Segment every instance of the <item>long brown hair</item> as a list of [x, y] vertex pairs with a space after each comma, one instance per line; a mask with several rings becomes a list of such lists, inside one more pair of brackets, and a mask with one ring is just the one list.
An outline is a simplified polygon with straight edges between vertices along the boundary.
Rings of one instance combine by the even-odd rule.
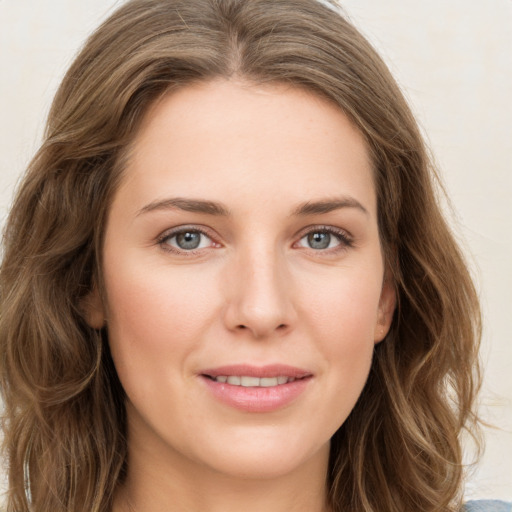
[[389, 70], [361, 34], [332, 6], [313, 0], [132, 0], [121, 7], [89, 39], [62, 82], [51, 109], [43, 143], [20, 186], [6, 226], [0, 280], [1, 307], [0, 328], [1, 385], [5, 408], [3, 419], [4, 449], [9, 475], [8, 512], [108, 512], [126, 469], [126, 423], [123, 392], [109, 353], [108, 332], [91, 329], [83, 317], [83, 302], [93, 286], [102, 287], [101, 266], [102, 237], [110, 202], [123, 171], [123, 161], [144, 112], [163, 93], [193, 82], [236, 76], [255, 83], [286, 83], [312, 91], [338, 105], [364, 135], [373, 159], [381, 241], [397, 288], [398, 306], [390, 333], [376, 348], [369, 379], [354, 410], [332, 439], [328, 487], [332, 511], [370, 512], [455, 511], [460, 506], [463, 472], [460, 441], [462, 428], [475, 429], [474, 401], [479, 382], [477, 351], [480, 337], [480, 317], [476, 294], [463, 257], [441, 213], [437, 198], [438, 180], [415, 121]]

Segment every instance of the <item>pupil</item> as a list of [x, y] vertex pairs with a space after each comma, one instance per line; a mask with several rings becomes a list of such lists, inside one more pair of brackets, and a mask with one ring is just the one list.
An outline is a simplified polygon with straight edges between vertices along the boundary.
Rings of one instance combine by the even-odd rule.
[[316, 249], [325, 249], [329, 247], [330, 241], [330, 233], [322, 233], [316, 232], [318, 233], [312, 233], [308, 235], [308, 242], [311, 248]]
[[182, 249], [190, 250], [191, 249], [195, 249], [199, 246], [200, 242], [200, 233], [194, 232], [185, 232], [177, 235], [176, 240], [177, 245]]

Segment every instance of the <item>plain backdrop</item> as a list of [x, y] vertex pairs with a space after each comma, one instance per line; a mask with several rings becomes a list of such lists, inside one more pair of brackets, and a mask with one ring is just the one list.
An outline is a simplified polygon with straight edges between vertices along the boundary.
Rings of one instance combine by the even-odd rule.
[[[486, 2], [472, 2], [465, 0], [348, 0], [343, 3], [345, 12], [380, 51], [406, 94], [429, 141], [441, 171], [451, 203], [445, 203], [447, 214], [470, 260], [482, 301], [485, 327], [482, 355], [485, 366], [485, 379], [481, 409], [483, 417], [497, 427], [485, 431], [487, 446], [483, 459], [467, 484], [467, 497], [490, 497], [512, 500], [512, 494], [512, 233], [512, 0], [490, 0]], [[121, 2], [112, 0], [0, 0], [0, 225], [4, 222], [16, 183], [39, 144], [45, 118], [58, 83], [88, 34]]]

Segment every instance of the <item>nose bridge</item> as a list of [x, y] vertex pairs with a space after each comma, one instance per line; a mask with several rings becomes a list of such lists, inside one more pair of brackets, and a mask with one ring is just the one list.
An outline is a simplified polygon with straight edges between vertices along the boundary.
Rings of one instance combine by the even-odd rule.
[[272, 244], [253, 241], [238, 253], [232, 279], [233, 291], [228, 309], [228, 323], [231, 329], [250, 331], [257, 338], [265, 337], [277, 331], [283, 331], [290, 327], [293, 321], [293, 309], [290, 292], [290, 283], [287, 279], [287, 271], [285, 257]]

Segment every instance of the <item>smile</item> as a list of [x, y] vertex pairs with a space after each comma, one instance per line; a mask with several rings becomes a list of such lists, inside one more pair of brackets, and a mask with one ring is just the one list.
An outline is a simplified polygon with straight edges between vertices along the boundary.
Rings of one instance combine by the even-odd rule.
[[214, 398], [225, 406], [245, 412], [256, 413], [266, 413], [279, 410], [289, 406], [299, 399], [310, 387], [314, 376], [310, 371], [287, 365], [277, 364], [260, 367], [244, 364], [219, 367], [202, 371], [199, 376], [209, 392]]
[[276, 377], [266, 377], [260, 378], [252, 376], [224, 376], [210, 377], [217, 382], [221, 383], [225, 383], [236, 386], [251, 387], [272, 387], [286, 384], [295, 381], [295, 377], [280, 376]]

